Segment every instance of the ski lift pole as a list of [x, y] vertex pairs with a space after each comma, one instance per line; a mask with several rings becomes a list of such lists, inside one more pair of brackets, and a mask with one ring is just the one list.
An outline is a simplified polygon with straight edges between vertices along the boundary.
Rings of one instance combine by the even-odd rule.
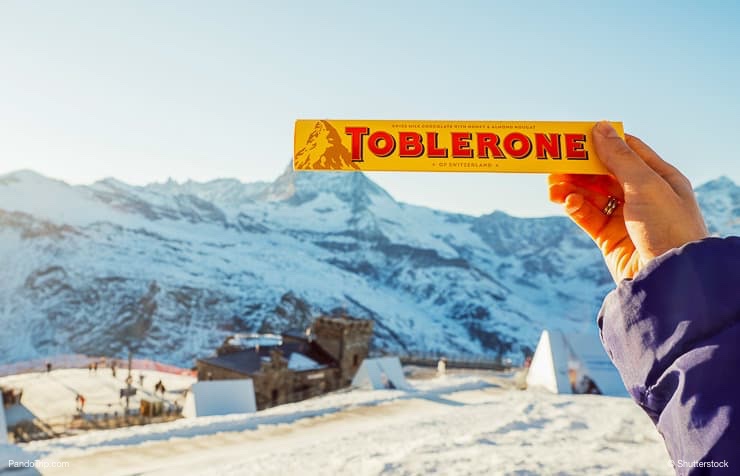
[[129, 414], [129, 408], [130, 398], [132, 387], [132, 379], [133, 381], [131, 370], [132, 372], [132, 352], [129, 346], [128, 357], [128, 374], [126, 380], [127, 385], [126, 392], [126, 418]]

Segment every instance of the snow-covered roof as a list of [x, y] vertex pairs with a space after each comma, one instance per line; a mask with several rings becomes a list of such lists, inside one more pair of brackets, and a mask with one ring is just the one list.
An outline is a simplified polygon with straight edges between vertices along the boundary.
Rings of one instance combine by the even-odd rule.
[[288, 364], [288, 368], [292, 370], [299, 371], [318, 369], [326, 367], [325, 365], [321, 365], [314, 360], [298, 352], [293, 352], [290, 356]]
[[271, 334], [235, 334], [229, 338], [228, 344], [246, 349], [259, 347], [281, 346], [283, 342], [281, 335]]

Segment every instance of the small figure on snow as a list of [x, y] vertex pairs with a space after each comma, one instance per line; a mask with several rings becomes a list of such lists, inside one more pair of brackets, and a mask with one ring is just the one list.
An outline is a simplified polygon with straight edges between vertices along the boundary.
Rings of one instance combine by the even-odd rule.
[[79, 413], [83, 413], [84, 411], [85, 400], [84, 396], [80, 394], [76, 394], [76, 401], [75, 399], [76, 404], [76, 408]]
[[437, 376], [440, 377], [446, 375], [447, 360], [445, 357], [441, 357], [443, 358], [440, 358], [437, 364]]

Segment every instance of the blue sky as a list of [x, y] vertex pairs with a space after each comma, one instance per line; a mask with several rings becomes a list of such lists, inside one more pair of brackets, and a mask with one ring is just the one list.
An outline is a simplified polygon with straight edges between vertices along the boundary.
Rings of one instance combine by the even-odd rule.
[[[641, 137], [698, 184], [723, 174], [740, 183], [736, 141], [740, 124], [740, 7], [732, 2], [683, 3], [679, 2], [473, 2], [274, 2], [96, 2], [40, 2], [0, 1], [0, 174], [25, 167], [73, 183], [88, 183], [110, 175], [138, 185], [154, 181], [236, 177], [245, 181], [274, 179], [288, 165], [292, 152], [292, 129], [295, 118], [622, 120], [627, 130]], [[399, 200], [477, 215], [499, 209], [525, 217], [561, 213], [547, 202], [546, 179], [543, 175], [403, 174], [370, 174]]]

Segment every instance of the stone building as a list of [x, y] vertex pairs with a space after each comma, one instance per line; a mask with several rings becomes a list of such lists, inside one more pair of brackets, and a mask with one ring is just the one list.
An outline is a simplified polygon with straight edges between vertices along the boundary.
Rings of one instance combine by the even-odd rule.
[[199, 380], [253, 379], [257, 408], [262, 409], [277, 405], [298, 401], [348, 386], [363, 360], [367, 357], [373, 330], [373, 322], [346, 316], [337, 317], [321, 316], [314, 321], [311, 327], [304, 332], [286, 332], [280, 335], [266, 334], [235, 335], [228, 338], [212, 357], [197, 359], [196, 366]]

